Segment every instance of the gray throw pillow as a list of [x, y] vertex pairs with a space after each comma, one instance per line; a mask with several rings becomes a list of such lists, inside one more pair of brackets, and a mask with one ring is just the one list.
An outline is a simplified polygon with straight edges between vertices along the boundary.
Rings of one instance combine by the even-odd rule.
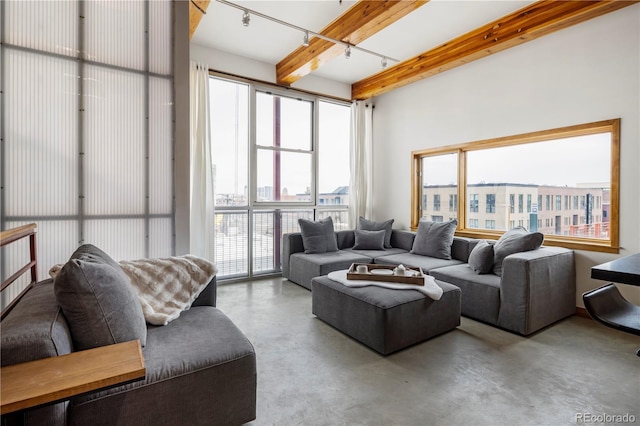
[[493, 245], [485, 240], [480, 240], [472, 250], [469, 256], [468, 263], [472, 270], [478, 274], [486, 274], [492, 272], [494, 257], [494, 249]]
[[384, 250], [385, 230], [375, 231], [371, 231], [355, 229], [354, 231], [355, 237], [355, 244], [353, 248], [355, 250]]
[[510, 255], [516, 253], [534, 250], [540, 247], [544, 239], [544, 235], [538, 232], [530, 233], [523, 227], [517, 227], [510, 230], [501, 236], [499, 240], [495, 243], [494, 248], [493, 273], [499, 276], [502, 276], [502, 264], [505, 258]]
[[146, 343], [147, 329], [141, 306], [130, 281], [117, 263], [101, 250], [91, 244], [85, 244], [77, 249], [66, 264], [61, 269], [54, 282], [55, 296], [68, 322], [75, 350], [81, 350], [139, 339], [143, 347]]
[[301, 231], [305, 253], [309, 254], [318, 253], [333, 252], [338, 250], [336, 236], [334, 231], [333, 222], [331, 216], [317, 222], [304, 219], [299, 219], [298, 221]]
[[451, 248], [456, 227], [457, 227], [457, 220], [455, 219], [450, 221], [437, 223], [431, 221], [421, 220], [419, 224], [412, 248], [410, 253], [442, 259], [451, 260]]
[[359, 219], [358, 229], [370, 231], [376, 231], [385, 230], [384, 248], [391, 248], [391, 243], [390, 243], [392, 231], [392, 227], [394, 219], [386, 220], [388, 221], [378, 222], [368, 220], [360, 216]]

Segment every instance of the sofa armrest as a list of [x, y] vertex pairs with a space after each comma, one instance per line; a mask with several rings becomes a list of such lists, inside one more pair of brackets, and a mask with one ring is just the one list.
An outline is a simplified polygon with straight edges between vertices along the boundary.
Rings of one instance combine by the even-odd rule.
[[576, 307], [576, 279], [574, 261], [574, 251], [558, 247], [542, 247], [536, 250], [514, 254], [506, 257], [503, 263], [503, 270], [500, 288], [500, 309], [498, 319], [498, 326], [527, 335], [532, 333], [552, 323], [575, 313]]
[[216, 307], [217, 295], [217, 280], [215, 275], [206, 287], [202, 291], [196, 299], [191, 306], [209, 306]]
[[295, 232], [293, 233], [287, 233], [283, 234], [282, 241], [281, 264], [282, 262], [282, 274], [284, 278], [289, 278], [290, 274], [290, 266], [289, 259], [292, 254], [300, 252], [304, 252], [303, 240], [300, 232]]

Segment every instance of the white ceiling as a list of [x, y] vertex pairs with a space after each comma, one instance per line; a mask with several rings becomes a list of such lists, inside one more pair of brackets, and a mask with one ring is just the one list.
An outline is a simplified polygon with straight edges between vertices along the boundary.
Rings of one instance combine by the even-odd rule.
[[[400, 60], [406, 60], [529, 4], [534, 1], [528, 0], [508, 1], [504, 0], [486, 1], [432, 0], [426, 4], [361, 43], [360, 47]], [[244, 27], [241, 22], [242, 11], [212, 0], [192, 39], [194, 43], [274, 65], [302, 44], [303, 33], [296, 30], [256, 16], [251, 16], [250, 26]], [[295, 0], [275, 1], [265, 0], [243, 1], [231, 0], [236, 4], [309, 30], [318, 32], [353, 5], [356, 1], [322, 0]], [[349, 84], [381, 71], [381, 59], [354, 49], [349, 60], [341, 56], [314, 71], [314, 75]]]

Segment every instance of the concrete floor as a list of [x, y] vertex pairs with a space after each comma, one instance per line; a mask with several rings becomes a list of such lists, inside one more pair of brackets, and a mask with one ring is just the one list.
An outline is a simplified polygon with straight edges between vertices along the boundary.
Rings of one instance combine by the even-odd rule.
[[255, 346], [258, 367], [257, 418], [253, 425], [544, 425], [599, 424], [623, 423], [624, 418], [589, 418], [585, 416], [626, 415], [631, 424], [640, 424], [640, 358], [634, 354], [640, 343], [638, 337], [607, 328], [587, 319], [574, 316], [526, 338], [463, 317], [461, 325], [453, 331], [385, 357], [380, 355], [321, 321], [311, 314], [311, 292], [282, 278], [273, 278], [243, 283], [220, 285], [218, 289], [218, 305], [243, 331]]

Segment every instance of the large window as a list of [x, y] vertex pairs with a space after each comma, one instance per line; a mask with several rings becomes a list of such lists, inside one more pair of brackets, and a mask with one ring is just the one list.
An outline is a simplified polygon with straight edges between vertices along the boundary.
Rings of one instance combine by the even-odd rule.
[[[469, 204], [458, 211], [458, 234], [478, 238], [497, 238], [500, 234], [516, 225], [528, 226], [530, 230], [545, 233], [545, 245], [560, 245], [573, 248], [611, 252], [618, 252], [619, 148], [619, 120], [606, 121], [470, 143], [437, 149], [413, 152], [414, 164], [418, 165], [414, 179], [413, 199], [423, 199], [435, 190], [417, 177], [436, 173], [428, 169], [435, 161], [448, 156], [459, 159], [447, 173], [465, 178], [455, 187], [460, 199]], [[417, 217], [412, 217], [412, 226], [417, 226]], [[526, 210], [523, 202], [526, 193]], [[517, 192], [517, 209], [515, 197]]]
[[251, 82], [212, 77], [210, 81], [212, 160], [214, 170], [215, 204], [215, 257], [221, 279], [253, 276], [281, 271], [280, 247], [282, 234], [299, 230], [298, 218], [318, 220], [331, 215], [336, 229], [346, 229], [348, 224], [350, 108], [348, 104], [331, 101], [301, 93], [281, 92], [275, 88], [255, 85]]
[[[38, 224], [39, 277], [46, 277], [50, 265], [66, 262], [73, 251], [82, 243], [95, 244], [115, 259], [171, 256], [174, 252], [174, 195], [173, 191], [174, 113], [172, 57], [173, 5], [165, 1], [107, 2], [89, 1], [6, 1], [0, 5], [1, 48], [0, 53], [0, 96], [1, 168], [0, 229], [6, 229], [33, 222]], [[11, 246], [2, 249], [2, 273], [14, 271], [25, 263], [16, 260], [21, 248]]]

